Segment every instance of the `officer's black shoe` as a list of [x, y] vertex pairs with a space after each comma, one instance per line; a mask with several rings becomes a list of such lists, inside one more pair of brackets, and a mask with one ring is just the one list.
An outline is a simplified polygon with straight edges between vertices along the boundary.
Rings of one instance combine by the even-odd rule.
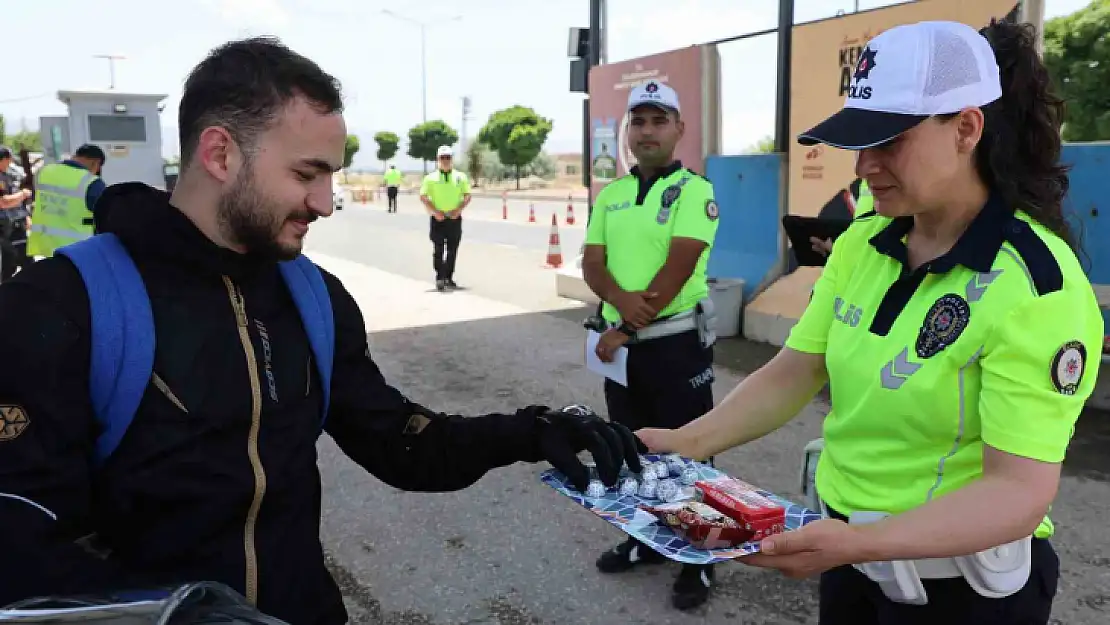
[[457, 290], [461, 287], [452, 279], [448, 279], [444, 281], [448, 289]]
[[440, 292], [444, 292], [447, 288], [447, 280], [436, 280], [436, 289]]
[[596, 561], [596, 565], [601, 573], [617, 573], [627, 571], [641, 564], [655, 564], [665, 562], [666, 558], [654, 550], [633, 539], [629, 539], [601, 555]]
[[704, 604], [708, 599], [714, 578], [714, 569], [712, 565], [705, 566], [693, 565], [684, 565], [673, 586], [672, 604], [675, 608], [682, 611], [692, 610]]

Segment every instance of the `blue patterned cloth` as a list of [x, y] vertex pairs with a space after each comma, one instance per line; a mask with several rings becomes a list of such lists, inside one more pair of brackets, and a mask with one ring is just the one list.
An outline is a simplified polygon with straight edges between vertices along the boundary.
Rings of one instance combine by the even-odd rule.
[[[695, 548], [672, 529], [662, 523], [653, 515], [638, 508], [642, 505], [660, 505], [663, 501], [653, 498], [644, 498], [637, 495], [623, 496], [614, 488], [608, 489], [604, 496], [597, 498], [589, 497], [575, 489], [561, 472], [551, 469], [541, 474], [541, 481], [561, 493], [628, 534], [648, 545], [671, 560], [692, 564], [707, 564], [721, 562], [745, 556], [759, 551], [759, 541], [747, 542], [732, 548], [707, 550]], [[794, 530], [810, 522], [820, 519], [821, 515], [776, 495], [760, 489], [758, 492], [784, 506], [787, 531]], [[707, 480], [722, 476], [723, 472], [705, 464], [687, 461], [698, 468], [700, 479]], [[655, 462], [664, 460], [660, 455], [644, 455], [645, 460]], [[628, 476], [637, 477], [625, 468], [621, 478]]]

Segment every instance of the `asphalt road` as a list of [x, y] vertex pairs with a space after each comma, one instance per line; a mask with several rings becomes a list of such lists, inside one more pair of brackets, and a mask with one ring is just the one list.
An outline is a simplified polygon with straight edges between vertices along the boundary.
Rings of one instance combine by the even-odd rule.
[[[692, 615], [675, 612], [668, 603], [674, 564], [614, 577], [597, 574], [593, 559], [624, 536], [537, 481], [543, 465], [517, 465], [494, 471], [465, 492], [438, 494], [402, 493], [380, 483], [340, 454], [330, 440], [323, 440], [320, 463], [326, 487], [322, 537], [335, 574], [345, 591], [354, 623], [447, 625], [598, 624], [791, 624], [816, 622], [815, 585], [734, 563], [720, 566], [715, 595], [708, 605]], [[543, 268], [550, 224], [529, 225], [521, 219], [500, 220], [500, 200], [477, 199], [466, 219], [457, 279], [467, 290], [443, 295], [432, 289], [427, 222], [411, 198], [403, 198], [400, 214], [385, 214], [382, 204], [354, 205], [312, 226], [307, 251], [341, 278], [359, 301], [367, 321], [372, 353], [390, 380], [413, 399], [440, 410], [470, 415], [510, 410], [532, 403], [558, 405], [580, 401], [604, 409], [600, 381], [582, 367], [582, 306], [554, 296], [552, 270]], [[1105, 535], [1110, 504], [1110, 418], [1094, 414], [1081, 419], [1053, 514], [1064, 572], [1055, 606], [1055, 624], [1092, 625], [1110, 623], [1110, 545]], [[717, 458], [723, 469], [783, 495], [797, 499], [798, 453], [818, 433], [827, 405], [819, 398], [779, 432]], [[745, 363], [767, 349], [725, 341], [719, 362]], [[719, 366], [715, 390], [721, 398], [744, 374]], [[559, 215], [562, 241], [581, 242], [581, 224], [567, 229]]]

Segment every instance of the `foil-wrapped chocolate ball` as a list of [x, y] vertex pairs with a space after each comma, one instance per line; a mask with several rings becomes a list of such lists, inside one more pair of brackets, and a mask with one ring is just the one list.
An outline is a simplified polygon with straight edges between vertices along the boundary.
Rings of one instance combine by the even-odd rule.
[[682, 471], [687, 465], [685, 461], [678, 455], [669, 455], [665, 461], [671, 475], [676, 476], [681, 475]]
[[643, 498], [650, 499], [656, 496], [657, 481], [646, 481], [646, 480], [640, 484], [638, 495]]
[[627, 477], [620, 482], [619, 491], [622, 496], [635, 496], [639, 489], [639, 483], [635, 478]]
[[591, 480], [587, 486], [586, 495], [592, 498], [599, 498], [604, 496], [607, 490], [603, 483], [597, 480]]
[[680, 474], [679, 481], [684, 485], [689, 486], [693, 486], [695, 482], [701, 478], [697, 467], [691, 464], [692, 465], [686, 465], [682, 470]]
[[678, 483], [672, 479], [665, 479], [660, 481], [659, 482], [656, 491], [656, 496], [660, 499], [666, 502], [671, 502], [678, 498], [680, 490]]
[[661, 461], [654, 464], [654, 468], [655, 472], [657, 478], [662, 479], [669, 477], [670, 471], [666, 462]]

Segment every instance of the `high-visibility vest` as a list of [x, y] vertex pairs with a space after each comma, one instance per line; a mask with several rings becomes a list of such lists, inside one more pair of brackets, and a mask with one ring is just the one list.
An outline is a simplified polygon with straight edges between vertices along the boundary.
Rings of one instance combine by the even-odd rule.
[[86, 192], [97, 176], [85, 169], [63, 164], [50, 164], [41, 169], [35, 187], [35, 199], [31, 230], [28, 236], [27, 251], [28, 256], [51, 257], [58, 248], [86, 239], [93, 234], [93, 215], [86, 203]]
[[874, 210], [874, 198], [865, 179], [860, 179], [859, 196], [856, 198], [854, 216], [859, 216]]

